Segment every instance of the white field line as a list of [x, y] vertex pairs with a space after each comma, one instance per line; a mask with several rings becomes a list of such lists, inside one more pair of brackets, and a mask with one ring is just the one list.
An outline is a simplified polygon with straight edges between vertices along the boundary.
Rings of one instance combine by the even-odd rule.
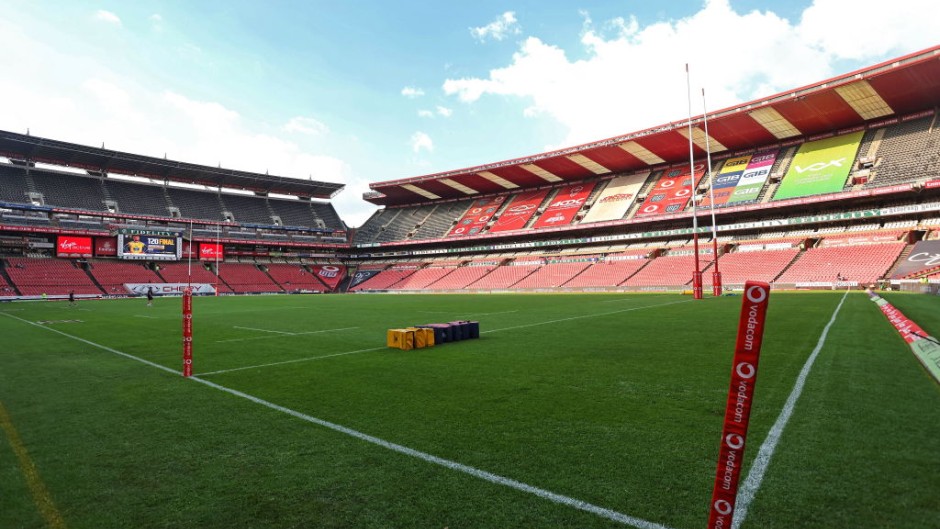
[[283, 331], [271, 330], [256, 328], [237, 326], [233, 326], [233, 328], [237, 329], [250, 330], [264, 332], [282, 334], [292, 335], [296, 333], [287, 332]]
[[158, 319], [158, 318], [154, 316], [144, 315], [135, 315], [135, 317], [139, 318]]
[[746, 519], [749, 507], [758, 491], [784, 429], [788, 422], [800, 397], [807, 378], [812, 367], [826, 340], [831, 327], [835, 322], [838, 314], [848, 294], [848, 290], [838, 304], [811, 354], [806, 361], [794, 384], [793, 388], [778, 417], [761, 446], [759, 452], [752, 465], [742, 487], [737, 496], [732, 529], [739, 529]]
[[360, 327], [347, 327], [345, 328], [327, 329], [323, 330], [303, 332], [282, 334], [278, 336], [265, 336], [244, 338], [221, 340], [214, 341], [217, 343], [225, 343], [259, 340], [266, 340], [278, 338], [286, 336], [298, 336], [316, 334], [322, 333], [348, 330], [353, 329], [357, 329]]
[[601, 313], [589, 314], [540, 322], [515, 326], [489, 330], [485, 331], [481, 331], [481, 334], [532, 327], [567, 321], [604, 316], [609, 315], [633, 311], [646, 309], [682, 303], [686, 303], [693, 300], [687, 300], [675, 301], [666, 303], [636, 307]]
[[257, 365], [247, 366], [202, 373], [196, 374], [199, 376], [205, 376], [251, 369], [287, 364], [303, 362], [341, 356], [375, 351], [388, 348], [384, 347], [377, 347], [333, 354], [282, 361]]
[[[191, 377], [190, 380], [286, 414], [310, 423], [318, 425], [380, 447], [499, 485], [531, 494], [543, 499], [580, 510], [639, 529], [672, 529], [667, 526], [645, 520], [556, 493], [515, 480], [381, 439], [338, 424], [323, 420], [270, 402], [248, 394], [196, 377]], [[133, 355], [74, 336], [64, 332], [42, 326], [15, 316], [4, 314], [6, 316], [104, 350], [145, 364], [179, 376], [178, 371], [154, 363]]]

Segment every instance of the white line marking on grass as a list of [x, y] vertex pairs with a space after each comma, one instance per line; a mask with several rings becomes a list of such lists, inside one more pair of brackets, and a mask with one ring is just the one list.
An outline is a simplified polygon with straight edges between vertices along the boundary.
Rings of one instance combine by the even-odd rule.
[[[559, 494], [515, 480], [381, 439], [347, 427], [308, 415], [270, 402], [248, 394], [196, 377], [190, 377], [190, 380], [286, 414], [304, 421], [318, 425], [380, 447], [499, 485], [531, 494], [543, 499], [580, 510], [639, 529], [672, 529], [666, 526], [622, 513], [567, 496]], [[41, 326], [9, 314], [3, 315], [87, 344], [129, 359], [134, 360], [178, 376], [180, 372], [135, 356], [69, 334], [58, 330]]]
[[303, 358], [249, 366], [213, 371], [212, 372], [198, 373], [197, 376], [205, 376], [245, 370], [294, 363], [310, 361], [334, 357], [362, 353], [375, 351], [388, 348], [386, 347], [377, 347], [373, 348], [332, 354], [312, 357], [307, 357]]
[[483, 331], [481, 331], [481, 334], [524, 328], [580, 319], [591, 318], [621, 313], [658, 307], [682, 303], [686, 303], [693, 300], [682, 300], [667, 303], [637, 307], [601, 313], [576, 316], [565, 318], [534, 323]]
[[135, 315], [135, 317], [142, 318], [154, 319], [158, 319], [158, 318], [154, 316], [144, 315]]
[[256, 328], [237, 326], [233, 326], [233, 328], [238, 329], [250, 330], [264, 332], [282, 334], [292, 335], [296, 333], [287, 332], [283, 331], [271, 330]]
[[796, 404], [801, 395], [805, 382], [814, 363], [825, 342], [829, 332], [848, 294], [846, 291], [837, 306], [811, 354], [806, 361], [796, 380], [793, 388], [778, 417], [761, 446], [742, 487], [737, 496], [735, 514], [731, 529], [739, 529], [745, 520], [748, 512], [749, 507], [761, 485], [765, 474], [781, 436], [794, 410]]
[[327, 329], [323, 330], [283, 334], [278, 336], [265, 336], [244, 338], [221, 340], [214, 341], [217, 343], [225, 343], [259, 340], [267, 340], [290, 336], [298, 336], [316, 334], [328, 332], [342, 331], [346, 330], [357, 329], [360, 327], [345, 327], [347, 328]]

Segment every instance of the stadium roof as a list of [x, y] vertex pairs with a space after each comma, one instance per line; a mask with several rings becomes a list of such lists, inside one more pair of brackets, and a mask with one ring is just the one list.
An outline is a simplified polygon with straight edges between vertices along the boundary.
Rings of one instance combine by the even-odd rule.
[[[855, 127], [940, 106], [940, 45], [817, 83], [740, 105], [708, 113], [709, 143], [713, 154], [741, 151], [791, 142], [811, 136]], [[582, 180], [598, 175], [635, 171], [668, 164], [688, 162], [688, 122], [683, 120], [596, 142], [522, 158], [423, 176], [369, 184], [372, 191], [364, 194], [363, 199], [378, 205], [402, 205], [431, 200], [463, 198], [561, 182]], [[696, 159], [704, 156], [705, 137], [702, 116], [693, 117], [693, 140]]]
[[344, 184], [305, 180], [200, 165], [115, 151], [4, 131], [0, 131], [0, 155], [14, 159], [73, 167], [94, 171], [123, 174], [176, 182], [247, 190], [264, 193], [277, 193], [311, 198], [330, 199], [344, 188]]

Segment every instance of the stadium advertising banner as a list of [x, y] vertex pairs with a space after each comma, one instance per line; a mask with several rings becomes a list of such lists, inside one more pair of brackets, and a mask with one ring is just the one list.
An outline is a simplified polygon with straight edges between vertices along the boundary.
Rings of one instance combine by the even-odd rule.
[[549, 189], [542, 189], [529, 192], [524, 192], [514, 195], [506, 209], [501, 214], [490, 229], [489, 232], [498, 232], [523, 229], [535, 213], [538, 207], [549, 193]]
[[92, 238], [79, 236], [58, 236], [57, 241], [57, 257], [91, 257], [92, 253]]
[[354, 287], [364, 282], [378, 274], [382, 270], [360, 270], [355, 273], [349, 285], [349, 289], [350, 288]]
[[727, 204], [734, 204], [753, 201], [757, 199], [769, 176], [773, 165], [775, 163], [777, 154], [775, 151], [753, 155], [749, 161], [746, 168], [737, 183], [731, 195], [727, 200]]
[[666, 169], [647, 198], [636, 213], [635, 217], [644, 217], [672, 213], [677, 213], [683, 211], [692, 195], [693, 185], [697, 186], [704, 173], [705, 166], [701, 162], [694, 165], [694, 185], [687, 165]]
[[145, 296], [150, 289], [155, 296], [175, 296], [182, 295], [187, 287], [191, 287], [193, 294], [215, 294], [215, 289], [213, 285], [206, 283], [196, 283], [192, 284], [182, 283], [125, 283], [124, 286], [127, 291], [132, 294], [141, 296]]
[[610, 181], [608, 185], [594, 203], [580, 224], [603, 221], [622, 219], [633, 204], [637, 195], [646, 179], [649, 175], [649, 171], [630, 175], [617, 177]]
[[561, 226], [570, 224], [589, 196], [595, 185], [594, 183], [576, 183], [561, 188], [542, 214], [536, 221], [532, 228]]
[[339, 265], [316, 265], [310, 267], [315, 276], [332, 290], [336, 288], [345, 275], [345, 266]]
[[918, 241], [906, 259], [900, 264], [895, 272], [892, 276], [892, 279], [901, 279], [909, 276], [936, 269], [940, 269], [940, 240]]
[[223, 245], [218, 243], [199, 243], [199, 260], [220, 260], [224, 258]]
[[727, 159], [719, 172], [714, 176], [712, 188], [711, 192], [706, 194], [702, 200], [700, 205], [703, 207], [712, 207], [711, 195], [714, 194], [714, 205], [719, 206], [724, 205], [732, 195], [751, 159], [751, 155], [744, 156]]
[[480, 233], [505, 200], [505, 196], [494, 197], [481, 199], [475, 201], [453, 229], [448, 233], [448, 237], [459, 236], [471, 236]]
[[171, 236], [157, 235], [142, 235], [138, 234], [128, 235], [119, 232], [117, 239], [118, 257], [122, 259], [137, 260], [172, 261], [180, 260], [182, 251], [181, 238], [175, 234]]
[[117, 256], [117, 241], [116, 237], [94, 237], [94, 252], [95, 256]]
[[862, 131], [805, 143], [798, 150], [774, 198], [776, 200], [801, 197], [838, 192], [843, 189], [864, 131]]

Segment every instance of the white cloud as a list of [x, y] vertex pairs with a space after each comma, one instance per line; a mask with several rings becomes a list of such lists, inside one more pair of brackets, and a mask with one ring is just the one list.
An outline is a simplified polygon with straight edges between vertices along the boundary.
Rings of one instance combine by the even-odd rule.
[[405, 96], [405, 97], [413, 99], [425, 95], [425, 93], [422, 89], [413, 87], [404, 87], [401, 91], [401, 95]]
[[115, 13], [105, 10], [99, 10], [95, 12], [94, 18], [99, 21], [118, 26], [122, 25], [121, 24], [121, 20]]
[[287, 132], [296, 132], [309, 135], [320, 135], [328, 133], [329, 129], [327, 125], [313, 118], [298, 116], [290, 119], [287, 124], [284, 125], [283, 129]]
[[428, 118], [433, 118], [434, 116], [434, 112], [429, 110], [423, 109], [419, 110], [418, 111], [418, 115], [419, 117]]
[[451, 116], [453, 114], [453, 110], [449, 108], [442, 106], [436, 106], [436, 110], [437, 114], [441, 116], [446, 118]]
[[426, 118], [433, 118], [439, 116], [444, 118], [448, 118], [452, 116], [453, 110], [447, 107], [437, 105], [433, 111], [426, 109], [420, 109], [417, 113], [419, 117]]
[[433, 152], [434, 147], [433, 142], [429, 135], [423, 132], [418, 131], [413, 134], [410, 139], [409, 142], [412, 149], [415, 153], [425, 150], [428, 152]]
[[480, 42], [484, 42], [489, 38], [496, 40], [502, 40], [511, 35], [516, 35], [521, 33], [521, 29], [515, 16], [515, 12], [507, 11], [485, 26], [470, 28], [470, 32], [473, 37]]
[[163, 27], [163, 22], [164, 20], [161, 14], [154, 13], [148, 17], [151, 24], [152, 29], [156, 31], [162, 31]]
[[[849, 8], [837, 0], [816, 0], [795, 24], [769, 11], [735, 12], [727, 0], [707, 0], [701, 10], [681, 20], [659, 22], [640, 27], [635, 18], [617, 18], [603, 25], [607, 31], [597, 29], [586, 15], [579, 53], [588, 57], [573, 60], [565, 50], [536, 36], [526, 37], [507, 65], [491, 70], [487, 76], [445, 80], [443, 90], [465, 103], [473, 103], [486, 95], [521, 98], [523, 117], [549, 116], [567, 129], [563, 146], [609, 137], [682, 118], [686, 115], [685, 62], [691, 65], [692, 87], [706, 87], [711, 110], [821, 80], [834, 74], [837, 61], [853, 60], [874, 61], [902, 50], [915, 50], [936, 44], [936, 21], [940, 16], [940, 4], [932, 0], [899, 0], [888, 5], [879, 0], [858, 0]], [[701, 113], [701, 102], [693, 103], [693, 112]]]

